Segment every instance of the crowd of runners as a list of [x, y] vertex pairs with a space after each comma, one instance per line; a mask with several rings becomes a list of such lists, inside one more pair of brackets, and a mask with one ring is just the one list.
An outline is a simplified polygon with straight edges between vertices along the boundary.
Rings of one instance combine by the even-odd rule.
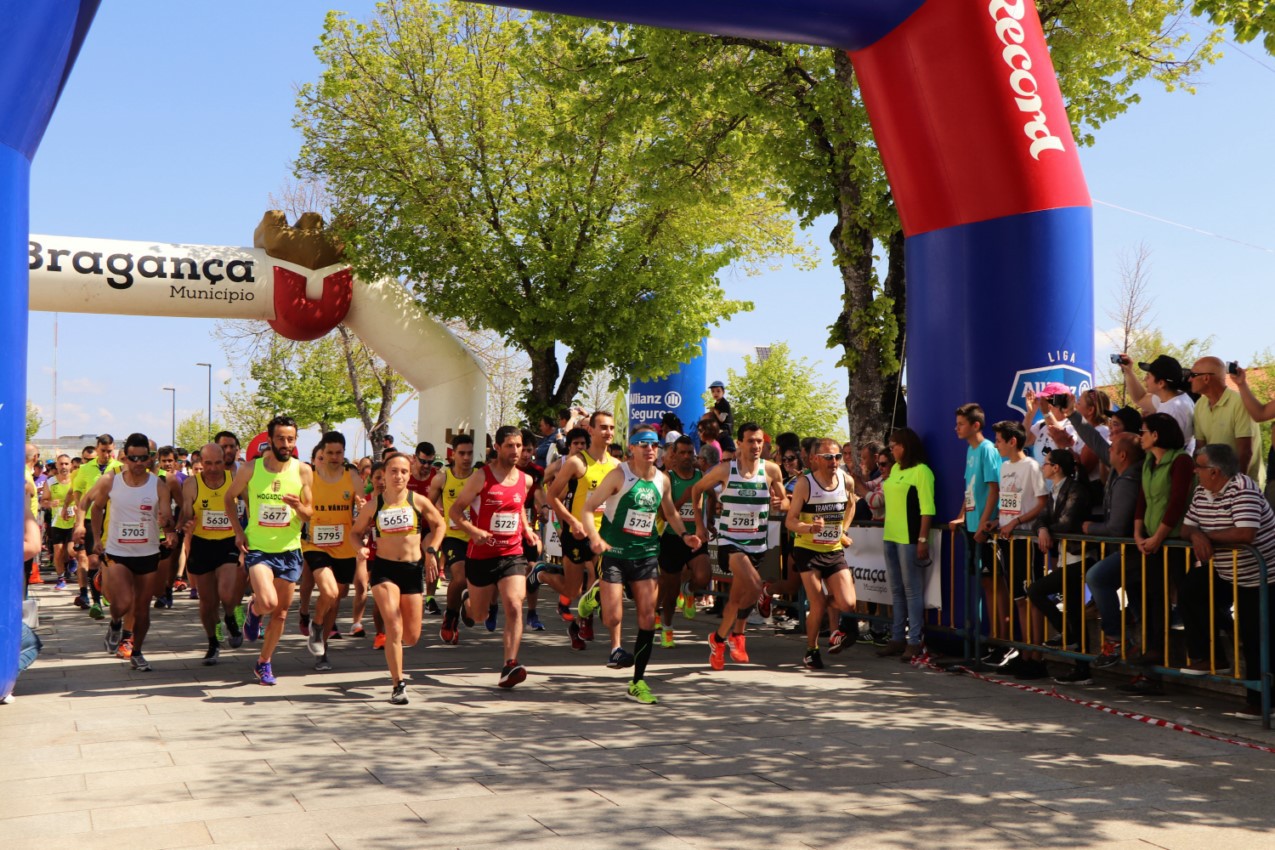
[[[708, 664], [748, 663], [744, 629], [763, 589], [757, 566], [770, 545], [770, 514], [793, 507], [791, 529], [819, 604], [812, 620], [822, 619], [823, 580], [834, 605], [853, 611], [855, 593], [841, 552], [854, 509], [855, 489], [835, 440], [808, 441], [807, 476], [793, 495], [760, 427], [744, 423], [724, 461], [720, 442], [707, 439], [699, 450], [688, 435], [640, 426], [617, 448], [614, 416], [598, 410], [557, 431], [547, 453], [543, 436], [513, 426], [500, 427], [480, 462], [471, 436], [455, 436], [442, 463], [431, 444], [422, 441], [410, 455], [387, 448], [377, 460], [350, 461], [341, 432], [324, 433], [307, 464], [297, 456], [297, 425], [289, 416], [276, 416], [244, 454], [239, 438], [226, 430], [190, 455], [134, 432], [119, 445], [106, 433], [75, 458], [63, 454], [28, 488], [33, 514], [44, 518], [44, 552], [58, 589], [95, 620], [105, 620], [102, 648], [142, 672], [153, 669], [145, 654], [152, 609], [172, 608], [176, 592], [197, 601], [208, 666], [247, 643], [257, 651], [252, 673], [263, 686], [277, 683], [272, 663], [300, 589], [299, 626], [317, 670], [330, 670], [329, 640], [368, 637], [363, 620], [371, 592], [374, 648], [384, 650], [394, 705], [407, 703], [403, 651], [420, 641], [425, 615], [441, 615], [437, 636], [444, 645], [458, 645], [466, 628], [504, 629], [497, 686], [510, 689], [528, 677], [519, 657], [524, 628], [545, 630], [537, 608], [542, 586], [552, 589], [566, 649], [583, 652], [595, 638], [595, 618], [608, 633], [607, 667], [633, 669], [626, 696], [642, 704], [658, 703], [645, 678], [654, 645], [674, 647], [673, 617], [692, 618], [712, 598], [708, 540], [715, 538], [720, 568], [732, 576], [719, 627], [709, 636]], [[637, 632], [628, 649], [621, 631], [626, 596], [636, 610]], [[351, 627], [337, 630], [338, 608], [353, 589]], [[817, 625], [805, 664], [819, 667]], [[848, 636], [848, 627], [831, 638], [834, 653]], [[38, 580], [40, 566], [27, 563], [28, 575]]]

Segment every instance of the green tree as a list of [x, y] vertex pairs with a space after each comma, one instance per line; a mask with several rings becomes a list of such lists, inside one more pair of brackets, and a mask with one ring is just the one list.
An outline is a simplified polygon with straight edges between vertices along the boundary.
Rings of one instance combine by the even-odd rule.
[[43, 425], [44, 420], [38, 407], [28, 400], [26, 403], [26, 440], [31, 440]]
[[[206, 413], [198, 412], [190, 415], [178, 421], [176, 431], [176, 446], [184, 448], [192, 453], [196, 453], [207, 443], [211, 440], [213, 434], [225, 429], [224, 425], [214, 419], [209, 427]], [[239, 436], [244, 441], [262, 430], [259, 428]]]
[[734, 423], [756, 422], [770, 435], [791, 431], [803, 436], [838, 436], [838, 421], [841, 416], [840, 400], [834, 386], [818, 381], [816, 368], [804, 358], [793, 358], [787, 343], [778, 342], [771, 344], [769, 356], [763, 359], [745, 355], [743, 374], [727, 369], [727, 396], [731, 399]]
[[727, 265], [798, 251], [782, 202], [767, 193], [758, 166], [770, 141], [757, 134], [739, 133], [737, 115], [687, 107], [687, 89], [661, 90], [678, 69], [651, 65], [616, 79], [614, 57], [627, 51], [638, 29], [554, 16], [537, 17], [474, 4], [387, 0], [366, 25], [330, 13], [317, 52], [325, 68], [319, 82], [300, 87], [296, 123], [304, 138], [296, 172], [325, 181], [351, 259], [359, 274], [407, 278], [432, 313], [499, 334], [530, 359], [525, 411], [531, 417], [573, 401], [587, 372], [601, 368], [622, 376], [651, 377], [669, 373], [711, 325], [752, 305], [726, 299], [715, 275]]
[[1275, 55], [1275, 5], [1268, 0], [1195, 0], [1192, 6], [1193, 14], [1207, 16], [1213, 23], [1230, 27], [1237, 41], [1249, 42], [1263, 35], [1263, 44], [1268, 53]]

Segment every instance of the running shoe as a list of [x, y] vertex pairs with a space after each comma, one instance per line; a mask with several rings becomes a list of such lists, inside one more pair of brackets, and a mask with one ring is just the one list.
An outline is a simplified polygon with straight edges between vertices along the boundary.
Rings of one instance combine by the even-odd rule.
[[574, 620], [574, 615], [570, 607], [570, 601], [567, 597], [560, 596], [557, 605], [557, 612], [564, 621], [570, 622]]
[[276, 684], [276, 679], [272, 671], [271, 662], [262, 662], [260, 661], [255, 664], [254, 671], [254, 675], [259, 681], [261, 685], [272, 686]]
[[773, 598], [769, 582], [763, 582], [756, 608], [759, 615], [764, 619], [768, 619], [771, 613]]
[[237, 626], [241, 631], [246, 621], [246, 612], [244, 603], [240, 603], [234, 610], [234, 616]]
[[66, 588], [66, 582], [64, 578], [60, 577], [56, 580], [55, 587], [56, 590], [62, 590]]
[[1054, 682], [1060, 684], [1089, 685], [1093, 683], [1093, 679], [1089, 670], [1078, 665], [1074, 668], [1065, 674], [1053, 677]]
[[409, 701], [406, 692], [406, 683], [403, 681], [399, 681], [394, 685], [389, 702], [395, 705], [406, 705]]
[[373, 650], [380, 650], [384, 649], [386, 642], [386, 637], [384, 633], [380, 633], [378, 632], [374, 639], [372, 647]]
[[194, 600], [198, 600], [199, 598], [198, 589], [192, 586], [189, 591], [189, 599]]
[[1105, 640], [1100, 653], [1092, 662], [1092, 667], [1099, 669], [1104, 669], [1115, 665], [1121, 662], [1121, 643], [1117, 641]]
[[831, 633], [829, 640], [828, 649], [830, 654], [839, 654], [846, 644], [847, 638], [847, 634], [839, 628]]
[[469, 592], [466, 588], [462, 593], [459, 614], [461, 622], [468, 628], [472, 628], [475, 624], [475, 620], [467, 612], [469, 597]]
[[317, 627], [308, 629], [307, 648], [311, 655], [317, 658], [325, 654], [325, 644], [323, 636], [323, 628], [319, 626]]
[[86, 596], [77, 596], [73, 599], [72, 604], [76, 607], [82, 609], [89, 609], [89, 603]]
[[599, 606], [600, 585], [594, 584], [591, 588], [582, 595], [575, 611], [580, 618], [586, 619], [590, 618], [595, 613]]
[[675, 648], [675, 638], [673, 629], [669, 628], [664, 628], [660, 630], [662, 631], [661, 644], [662, 648]]
[[732, 662], [749, 664], [749, 658], [745, 644], [745, 636], [742, 634], [731, 634], [727, 640], [729, 646]]
[[526, 680], [527, 674], [526, 668], [515, 659], [507, 661], [501, 672], [498, 682], [498, 686], [502, 688], [509, 689]]
[[436, 616], [442, 614], [442, 611], [438, 605], [434, 596], [428, 596], [424, 602], [424, 609], [427, 614]]
[[653, 695], [648, 686], [644, 680], [630, 682], [627, 691], [627, 699], [646, 705], [655, 705], [659, 703], [658, 698]]
[[173, 591], [180, 591], [187, 590], [190, 588], [185, 581], [181, 579], [175, 579], [173, 586]]
[[722, 640], [715, 631], [710, 633], [709, 638], [710, 658], [709, 660], [711, 669], [720, 671], [724, 669], [725, 663], [726, 641]]
[[204, 666], [212, 666], [218, 663], [220, 652], [220, 646], [218, 642], [210, 640], [208, 648], [203, 660]]
[[807, 669], [818, 670], [824, 669], [824, 664], [822, 660], [820, 652], [818, 648], [808, 649], [803, 658], [803, 664]]
[[537, 631], [544, 631], [545, 627], [538, 615], [536, 611], [532, 610], [527, 613], [526, 622], [528, 628]]
[[333, 667], [326, 654], [319, 656], [314, 666], [314, 670], [323, 672], [330, 671], [334, 668]]
[[223, 621], [225, 625], [225, 631], [228, 635], [227, 641], [230, 647], [236, 649], [243, 645], [243, 635], [242, 630], [233, 614], [226, 616]]
[[118, 628], [112, 625], [108, 625], [108, 630], [104, 642], [105, 648], [108, 653], [114, 653], [120, 644], [122, 632], [122, 622]]
[[261, 627], [261, 617], [255, 612], [255, 608], [251, 603], [247, 608], [246, 618], [243, 625], [243, 633], [245, 638], [250, 642], [255, 642], [260, 637]]
[[526, 588], [528, 593], [532, 593], [537, 592], [541, 584], [539, 576], [549, 565], [542, 561], [535, 564], [527, 575], [526, 580]]
[[352, 638], [362, 638], [366, 637], [366, 632], [364, 628], [361, 624], [355, 624], [347, 634]]
[[591, 641], [595, 638], [593, 618], [590, 616], [579, 621], [579, 636], [586, 641]]
[[439, 631], [440, 640], [446, 645], [458, 645], [459, 641], [459, 635], [456, 620], [456, 615], [451, 613], [445, 613], [444, 618]]
[[116, 650], [116, 657], [122, 659], [130, 659], [133, 653], [133, 641], [131, 637], [125, 637], [120, 643]]
[[344, 635], [341, 634], [334, 623], [329, 631], [328, 636], [328, 640], [339, 640], [344, 639]]
[[487, 631], [492, 632], [496, 629], [497, 623], [498, 607], [495, 603], [489, 606], [488, 616], [484, 622]]
[[685, 619], [690, 620], [694, 619], [697, 609], [694, 595], [686, 584], [684, 584], [680, 600], [680, 605], [681, 611]]
[[104, 614], [100, 603], [95, 602], [89, 607], [88, 611], [89, 615], [92, 619], [99, 620], [103, 618]]
[[888, 630], [875, 631], [869, 630], [870, 641], [874, 646], [881, 647], [885, 647], [891, 643], [891, 636]]
[[577, 651], [584, 651], [587, 647], [587, 643], [581, 638], [579, 624], [574, 620], [568, 624], [568, 632], [572, 650]]
[[634, 656], [621, 647], [616, 647], [611, 653], [607, 662], [606, 667], [613, 669], [620, 669], [632, 666], [634, 662]]
[[299, 612], [299, 631], [302, 636], [309, 637], [311, 633], [310, 626], [310, 616], [308, 612]]
[[153, 602], [153, 607], [158, 610], [163, 609], [164, 607], [164, 598], [161, 596], [157, 596]]
[[223, 624], [219, 621], [215, 627], [214, 637], [219, 643], [225, 639], [225, 632]]
[[130, 660], [131, 668], [136, 671], [141, 672], [148, 672], [152, 670], [151, 665], [140, 651], [131, 655]]

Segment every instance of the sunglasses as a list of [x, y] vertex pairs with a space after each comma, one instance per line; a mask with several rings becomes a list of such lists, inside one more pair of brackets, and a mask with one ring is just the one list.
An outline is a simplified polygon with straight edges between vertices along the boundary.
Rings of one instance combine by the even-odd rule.
[[843, 456], [841, 453], [823, 453], [815, 455], [815, 456], [828, 461], [840, 461]]
[[125, 456], [126, 460], [137, 463], [141, 463], [149, 461], [150, 457], [149, 452], [148, 454], [140, 455], [126, 454]]
[[782, 458], [784, 462], [794, 462], [798, 461], [798, 457], [789, 455]]

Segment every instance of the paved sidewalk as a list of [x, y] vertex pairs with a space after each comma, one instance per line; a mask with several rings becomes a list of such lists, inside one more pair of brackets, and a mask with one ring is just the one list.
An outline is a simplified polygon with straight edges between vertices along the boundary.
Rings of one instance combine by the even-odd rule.
[[[545, 633], [529, 633], [523, 658], [531, 678], [510, 693], [496, 688], [500, 635], [465, 629], [459, 648], [439, 645], [436, 618], [428, 618], [423, 644], [408, 652], [410, 706], [391, 707], [383, 657], [367, 640], [334, 642], [331, 673], [315, 673], [293, 620], [275, 664], [280, 685], [266, 689], [251, 682], [252, 649], [224, 652], [221, 665], [206, 669], [194, 603], [180, 598], [172, 611], [156, 611], [147, 653], [155, 672], [136, 674], [102, 650], [105, 623], [94, 623], [48, 586], [42, 588], [44, 654], [19, 682], [17, 702], [0, 710], [0, 848], [282, 848], [639, 848], [643, 850], [837, 848], [1085, 847], [1119, 850], [1275, 847], [1275, 756], [1123, 719], [1043, 696], [879, 659], [862, 646], [826, 658], [830, 669], [815, 675], [800, 668], [803, 640], [757, 634], [749, 639], [753, 664], [709, 672], [704, 636], [713, 619], [678, 620], [678, 648], [657, 651], [648, 677], [662, 705], [647, 708], [625, 700], [625, 673], [604, 668], [605, 636], [583, 653], [571, 653], [557, 617]], [[1107, 685], [1069, 689], [1070, 693], [1232, 735], [1261, 736], [1259, 726], [1225, 717], [1226, 701], [1185, 694], [1128, 702]]]

